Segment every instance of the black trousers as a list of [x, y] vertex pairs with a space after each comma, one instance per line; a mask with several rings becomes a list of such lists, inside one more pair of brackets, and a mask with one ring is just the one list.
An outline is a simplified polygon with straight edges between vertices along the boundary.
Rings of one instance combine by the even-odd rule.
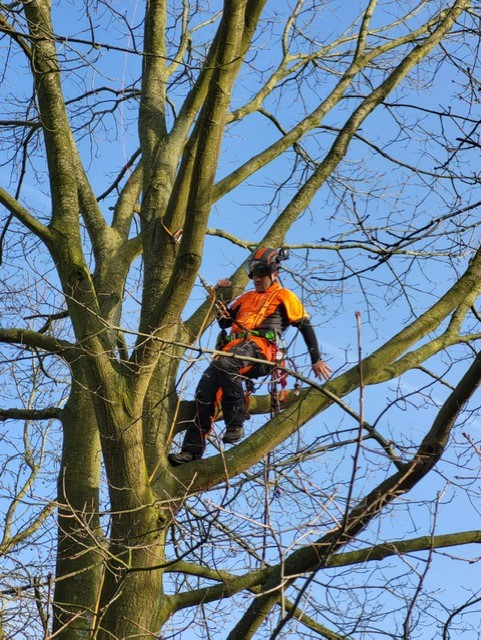
[[[222, 390], [221, 406], [226, 427], [242, 426], [247, 417], [247, 409], [243, 381], [247, 378], [254, 378], [265, 374], [269, 368], [268, 365], [260, 365], [238, 358], [220, 356], [212, 362], [204, 372], [199, 382], [195, 393], [196, 411], [196, 418], [189, 426], [184, 437], [182, 451], [187, 451], [199, 457], [203, 454], [205, 447], [205, 439], [212, 426], [212, 420], [215, 410], [215, 403], [218, 390]], [[254, 343], [247, 340], [235, 346], [229, 353], [254, 358], [264, 358]], [[240, 370], [247, 367], [251, 368], [241, 374]]]

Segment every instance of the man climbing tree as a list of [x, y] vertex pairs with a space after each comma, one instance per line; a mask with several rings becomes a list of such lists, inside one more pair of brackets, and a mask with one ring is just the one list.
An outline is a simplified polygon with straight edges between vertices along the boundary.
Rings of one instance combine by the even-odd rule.
[[[235, 640], [307, 637], [362, 640], [420, 635], [448, 638], [451, 624], [476, 604], [479, 576], [469, 597], [460, 589], [446, 602], [425, 576], [456, 545], [449, 561], [461, 563], [460, 545], [479, 545], [479, 446], [468, 403], [479, 386], [481, 255], [479, 248], [479, 77], [479, 7], [475, 1], [309, 0], [115, 0], [14, 0], [0, 4], [1, 204], [0, 257], [1, 426], [0, 441], [0, 635], [10, 638], [120, 640], [198, 637]], [[167, 458], [184, 425], [197, 417], [193, 457], [201, 453], [211, 417], [213, 392], [224, 380], [224, 406], [231, 443], [242, 433], [243, 403], [228, 397], [239, 380], [219, 368], [240, 365], [246, 353], [268, 355], [269, 333], [296, 324], [306, 341], [315, 374], [279, 415], [270, 415], [268, 394], [254, 397], [249, 413], [260, 423], [235, 446], [192, 463], [172, 466]], [[319, 357], [304, 309], [277, 284], [276, 271], [252, 276], [256, 287], [274, 291], [283, 303], [249, 326], [243, 303], [264, 299], [260, 289], [241, 297], [250, 282], [242, 262], [258, 246], [291, 248], [286, 287], [300, 294], [315, 326], [322, 322], [323, 349], [335, 348], [336, 377]], [[196, 407], [185, 391], [197, 376], [217, 309], [198, 281], [222, 268], [230, 283], [229, 341], [202, 383]], [[368, 353], [353, 332], [354, 312], [361, 308]], [[474, 521], [458, 532], [449, 505]], [[477, 570], [477, 549], [460, 582]], [[460, 415], [466, 421], [462, 431], [454, 428]]]
[[[223, 308], [218, 322], [222, 330], [219, 347], [232, 357], [216, 357], [202, 376], [195, 394], [196, 417], [187, 430], [180, 453], [169, 454], [169, 461], [174, 467], [201, 458], [205, 448], [205, 438], [211, 428], [219, 391], [221, 391], [221, 403], [226, 429], [222, 441], [227, 444], [235, 444], [245, 435], [243, 425], [247, 417], [246, 399], [242, 381], [264, 375], [273, 368], [268, 365], [254, 363], [251, 359], [260, 359], [276, 363], [279, 342], [288, 326], [294, 326], [300, 331], [305, 341], [311, 361], [314, 374], [319, 378], [328, 380], [333, 370], [321, 359], [317, 340], [307, 314], [301, 302], [293, 292], [282, 287], [278, 282], [280, 266], [284, 253], [275, 249], [262, 247], [253, 252], [246, 264], [247, 276], [253, 280], [254, 290], [240, 296], [230, 308]], [[232, 286], [230, 280], [224, 279], [217, 283], [216, 288]], [[226, 333], [225, 328], [231, 328], [230, 334]]]

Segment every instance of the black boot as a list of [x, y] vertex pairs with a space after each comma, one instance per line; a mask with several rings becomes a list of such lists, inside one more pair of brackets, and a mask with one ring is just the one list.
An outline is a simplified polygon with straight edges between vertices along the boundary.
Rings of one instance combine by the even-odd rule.
[[196, 455], [188, 451], [182, 451], [178, 453], [172, 453], [168, 455], [168, 459], [171, 465], [175, 467], [191, 462], [195, 460], [199, 459], [200, 456], [196, 456]]
[[244, 429], [242, 425], [237, 425], [231, 426], [227, 425], [226, 430], [222, 439], [225, 444], [234, 444], [240, 440], [244, 437]]

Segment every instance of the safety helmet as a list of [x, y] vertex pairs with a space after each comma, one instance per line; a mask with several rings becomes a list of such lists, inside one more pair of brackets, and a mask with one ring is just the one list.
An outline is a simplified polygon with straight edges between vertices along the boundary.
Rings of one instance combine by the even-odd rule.
[[277, 271], [280, 267], [280, 262], [288, 257], [287, 251], [284, 249], [277, 250], [272, 248], [260, 247], [253, 252], [246, 263], [246, 268], [249, 278], [253, 277], [254, 273], [258, 275], [271, 275]]

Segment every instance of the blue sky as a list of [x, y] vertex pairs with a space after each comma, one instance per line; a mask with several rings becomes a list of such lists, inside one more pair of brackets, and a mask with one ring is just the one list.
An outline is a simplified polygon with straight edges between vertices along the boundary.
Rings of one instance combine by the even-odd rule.
[[[357, 278], [336, 280], [338, 253], [330, 248], [315, 254], [313, 270], [303, 270], [304, 251], [296, 250], [287, 264], [284, 285], [293, 287], [304, 300], [316, 327], [324, 354], [335, 371], [342, 371], [357, 362], [358, 341], [355, 312], [362, 313], [362, 352], [366, 356], [403, 327], [411, 311], [418, 315], [447, 288], [470, 256], [469, 249], [454, 260], [431, 259], [417, 262], [406, 275], [411, 308], [393, 283], [390, 269], [379, 269], [360, 282]], [[374, 228], [390, 221], [392, 231], [399, 231], [417, 213], [421, 219], [447, 211], [450, 185], [433, 190], [430, 180], [408, 178], [408, 173], [371, 150], [365, 142], [354, 140], [344, 164], [336, 174], [337, 184], [326, 184], [287, 238], [289, 243], [337, 241], [352, 229], [352, 214], [335, 195], [335, 187], [354, 176], [360, 179], [355, 194], [358, 213]], [[274, 180], [290, 173], [292, 155], [253, 177], [245, 187], [224, 198], [213, 207], [210, 227], [224, 229], [251, 243], [261, 237], [270, 222], [295, 193], [293, 183], [274, 195]], [[115, 171], [129, 158], [137, 143], [134, 108], [122, 107], [119, 126], [96, 130], [93, 147], [83, 142], [84, 157], [94, 156], [86, 167], [98, 194], [111, 182]], [[365, 122], [362, 135], [402, 161], [431, 172], [443, 158], [435, 135], [428, 143], [416, 137], [423, 127], [419, 126], [412, 139], [401, 138], [388, 108], [383, 106]], [[430, 529], [432, 504], [422, 504], [423, 499], [441, 492], [444, 502], [452, 501], [454, 465], [461, 464], [452, 451], [433, 476], [420, 485], [412, 497], [420, 498], [412, 518], [405, 518], [402, 502], [380, 527], [381, 539], [416, 534], [420, 529]], [[435, 390], [430, 407], [422, 407], [422, 397], [415, 404], [399, 403], [398, 411], [390, 410], [380, 422], [380, 430], [406, 442], [419, 440], [434, 417], [434, 407], [441, 404], [449, 390], [444, 387]], [[225, 155], [218, 175], [223, 175], [276, 137], [276, 130], [256, 114], [235, 132], [230, 128], [224, 144]], [[453, 104], [460, 111], [468, 109], [464, 103], [452, 101], [460, 78], [439, 73], [435, 82], [427, 87], [421, 74], [415, 73], [395, 97], [400, 100], [435, 109]], [[442, 558], [439, 554], [427, 579], [440, 584], [442, 598], [450, 605], [463, 603], [463, 589], [477, 589], [477, 564]], [[101, 60], [86, 86], [113, 85], [126, 88], [139, 73], [139, 56], [100, 51]], [[249, 252], [213, 237], [208, 237], [201, 275], [210, 283], [233, 272]], [[460, 497], [437, 516], [437, 532], [477, 527], [478, 513], [466, 496], [459, 504]], [[373, 423], [395, 392], [395, 383], [369, 387], [365, 392], [365, 419]], [[334, 408], [303, 430], [306, 440], [340, 427], [353, 426]], [[34, 182], [27, 181], [21, 195], [35, 211], [49, 214], [50, 201]], [[55, 23], [59, 32], [85, 37], [82, 27], [72, 28], [72, 5], [65, 3]], [[313, 154], [328, 147], [333, 132], [322, 129], [305, 146]], [[401, 391], [406, 394], [426, 381], [425, 375], [416, 370], [401, 379]], [[457, 382], [466, 363], [441, 365], [441, 356], [431, 364], [447, 372], [446, 377], [452, 384]], [[366, 447], [360, 485], [368, 486], [377, 460]], [[331, 22], [323, 22], [321, 34], [338, 28], [346, 6], [343, 2], [341, 11], [331, 11]], [[287, 106], [278, 114], [286, 123], [298, 113], [293, 88]], [[142, 4], [117, 3], [132, 19], [141, 20]], [[479, 442], [480, 421], [475, 413], [463, 429]], [[323, 465], [336, 468], [335, 453], [319, 459], [318, 482], [324, 479]], [[250, 74], [246, 74], [235, 97], [237, 107], [248, 94]], [[366, 264], [365, 254], [352, 249], [347, 260], [350, 266]], [[460, 199], [463, 205], [479, 198], [478, 189], [469, 187]], [[131, 38], [111, 32], [102, 35], [130, 48]], [[205, 296], [200, 282], [192, 294], [192, 310]], [[79, 91], [76, 74], [66, 79], [69, 96]], [[212, 348], [217, 330], [214, 325], [201, 340]], [[432, 250], [440, 251], [445, 245], [442, 228]], [[329, 117], [329, 126], [337, 126], [346, 115], [341, 113]], [[478, 155], [469, 154], [471, 172], [478, 172]], [[1, 185], [9, 185], [8, 168], [0, 169]], [[393, 268], [402, 272], [407, 260], [393, 259]], [[305, 100], [314, 99], [317, 86], [305, 92]], [[475, 229], [469, 243], [474, 247], [480, 237]], [[347, 401], [357, 410], [357, 391]], [[318, 297], [307, 294], [310, 288], [322, 289]], [[295, 354], [303, 350], [302, 340], [295, 341]], [[457, 637], [468, 640], [476, 638], [467, 631]], [[471, 549], [459, 550], [460, 556], [470, 555]], [[103, 206], [108, 217], [111, 198]], [[266, 65], [271, 51], [263, 52]], [[415, 120], [413, 111], [408, 109], [409, 117]], [[462, 447], [462, 435], [455, 433]], [[191, 640], [187, 631], [181, 638]], [[305, 373], [310, 370], [304, 358]], [[292, 268], [294, 279], [286, 272]], [[453, 123], [452, 138], [457, 134]]]

